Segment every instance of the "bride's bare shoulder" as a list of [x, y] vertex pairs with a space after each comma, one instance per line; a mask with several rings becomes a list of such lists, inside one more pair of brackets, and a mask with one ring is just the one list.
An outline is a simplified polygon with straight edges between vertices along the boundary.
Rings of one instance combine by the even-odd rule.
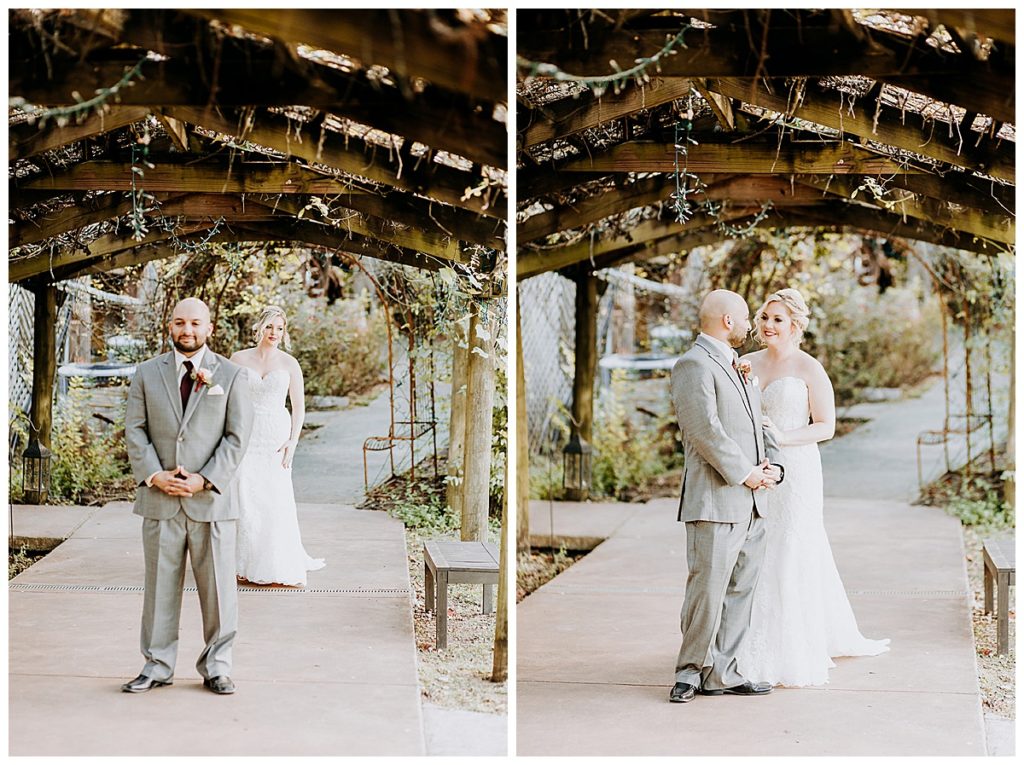
[[804, 375], [812, 378], [815, 377], [827, 376], [827, 372], [821, 362], [813, 356], [806, 352], [801, 350], [797, 358], [799, 366]]
[[763, 348], [762, 350], [755, 351], [745, 354], [741, 358], [740, 356], [741, 360], [746, 360], [752, 363], [756, 363], [761, 360], [764, 356], [766, 352]]
[[243, 349], [234, 352], [229, 358], [229, 361], [238, 364], [243, 364], [249, 357], [252, 349]]

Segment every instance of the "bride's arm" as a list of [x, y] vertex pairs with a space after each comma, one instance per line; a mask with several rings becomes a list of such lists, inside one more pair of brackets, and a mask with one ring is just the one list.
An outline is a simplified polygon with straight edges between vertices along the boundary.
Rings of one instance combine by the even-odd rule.
[[289, 396], [291, 403], [291, 429], [289, 440], [282, 445], [278, 451], [283, 452], [282, 465], [286, 469], [291, 467], [292, 461], [300, 435], [304, 417], [304, 387], [301, 367], [293, 357], [289, 371]]
[[806, 379], [808, 384], [811, 424], [801, 428], [783, 432], [781, 442], [782, 446], [799, 446], [822, 442], [830, 439], [834, 436], [836, 419], [833, 388], [830, 379], [822, 366], [816, 361], [812, 366]]
[[289, 396], [291, 404], [292, 420], [290, 439], [294, 445], [298, 442], [304, 420], [304, 383], [301, 368], [297, 361], [293, 359], [290, 373]]

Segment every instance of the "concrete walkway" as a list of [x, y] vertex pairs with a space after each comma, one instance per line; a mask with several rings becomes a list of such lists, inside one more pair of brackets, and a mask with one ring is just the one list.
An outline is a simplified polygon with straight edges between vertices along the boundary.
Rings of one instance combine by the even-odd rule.
[[[403, 526], [384, 514], [323, 505], [300, 505], [300, 522], [308, 552], [327, 559], [328, 567], [311, 575], [307, 590], [244, 588], [239, 593], [240, 626], [234, 654], [235, 695], [221, 698], [203, 689], [193, 664], [202, 648], [201, 620], [195, 590], [185, 590], [175, 685], [140, 695], [122, 694], [119, 684], [135, 676], [143, 663], [138, 647], [143, 578], [140, 520], [126, 503], [114, 503], [96, 511], [56, 550], [10, 582], [9, 589], [9, 755], [381, 755], [425, 754]], [[15, 508], [14, 528], [28, 527], [30, 508]], [[185, 588], [195, 587], [189, 573]]]
[[[363, 443], [368, 437], [386, 435], [390, 424], [389, 398], [386, 391], [365, 406], [351, 406], [344, 409], [309, 413], [306, 421], [318, 423], [320, 427], [302, 436], [293, 465], [293, 479], [297, 502], [359, 505], [364, 495]], [[389, 476], [387, 452], [370, 452], [367, 457], [368, 473], [372, 484], [382, 470]]]
[[971, 623], [971, 595], [967, 581], [959, 522], [938, 509], [906, 504], [916, 488], [915, 443], [917, 432], [935, 424], [935, 397], [927, 393], [920, 400], [879, 405], [872, 413], [882, 419], [831, 444], [823, 453], [828, 491], [824, 516], [834, 555], [861, 629], [868, 638], [891, 637], [891, 651], [880, 656], [837, 659], [828, 686], [777, 690], [767, 698], [700, 697], [686, 706], [667, 702], [679, 640], [678, 618], [686, 577], [685, 530], [676, 521], [677, 499], [661, 499], [642, 505], [531, 502], [531, 541], [545, 546], [554, 540], [607, 539], [583, 559], [523, 601], [517, 608], [517, 754], [531, 755], [985, 755], [986, 747]]

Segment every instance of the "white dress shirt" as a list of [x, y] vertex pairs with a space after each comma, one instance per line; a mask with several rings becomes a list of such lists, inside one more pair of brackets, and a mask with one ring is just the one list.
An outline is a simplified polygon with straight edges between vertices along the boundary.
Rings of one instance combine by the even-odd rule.
[[187, 357], [177, 349], [174, 350], [175, 360], [177, 372], [177, 382], [180, 389], [181, 381], [185, 372], [184, 361], [189, 360], [193, 366], [193, 372], [202, 367], [202, 362], [207, 349], [204, 344], [193, 356]]

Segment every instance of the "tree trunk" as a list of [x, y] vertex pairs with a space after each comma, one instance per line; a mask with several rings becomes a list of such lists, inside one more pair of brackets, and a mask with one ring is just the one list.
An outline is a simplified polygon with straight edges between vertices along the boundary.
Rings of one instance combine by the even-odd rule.
[[469, 348], [467, 383], [464, 475], [461, 537], [463, 541], [486, 541], [488, 519], [494, 387], [493, 328], [487, 318], [489, 305], [485, 302], [474, 307], [469, 329]]
[[523, 356], [522, 325], [517, 298], [516, 367], [516, 431], [517, 435], [516, 454], [517, 554], [529, 554], [529, 503], [530, 499], [529, 456], [529, 436], [527, 398], [525, 378], [525, 365]]
[[464, 450], [466, 427], [466, 390], [469, 349], [466, 343], [467, 330], [464, 323], [456, 322], [452, 339], [452, 383], [447, 472], [449, 479], [446, 489], [447, 504], [460, 519], [463, 512]]
[[504, 478], [505, 486], [504, 499], [502, 507], [500, 555], [499, 562], [499, 580], [497, 598], [497, 608], [493, 654], [492, 674], [490, 679], [494, 682], [504, 682], [507, 678], [508, 670], [508, 550], [508, 465], [507, 459]]

